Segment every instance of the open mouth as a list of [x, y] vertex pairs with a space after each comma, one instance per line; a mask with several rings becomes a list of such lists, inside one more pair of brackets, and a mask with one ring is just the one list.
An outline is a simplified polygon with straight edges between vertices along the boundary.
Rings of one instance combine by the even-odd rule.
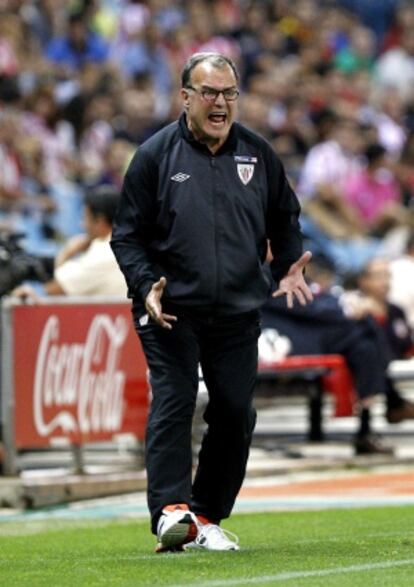
[[227, 116], [225, 113], [211, 113], [208, 117], [209, 121], [214, 125], [220, 126], [224, 124], [226, 120]]

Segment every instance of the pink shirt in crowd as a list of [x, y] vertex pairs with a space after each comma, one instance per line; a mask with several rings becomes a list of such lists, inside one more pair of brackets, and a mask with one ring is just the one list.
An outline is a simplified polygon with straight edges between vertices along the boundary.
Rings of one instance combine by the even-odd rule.
[[361, 218], [369, 224], [373, 223], [381, 214], [384, 209], [390, 204], [399, 201], [400, 197], [400, 192], [398, 184], [391, 172], [383, 168], [375, 172], [375, 174], [369, 174], [367, 170], [363, 170], [357, 174], [351, 176], [344, 186], [344, 195], [348, 203], [354, 208]]

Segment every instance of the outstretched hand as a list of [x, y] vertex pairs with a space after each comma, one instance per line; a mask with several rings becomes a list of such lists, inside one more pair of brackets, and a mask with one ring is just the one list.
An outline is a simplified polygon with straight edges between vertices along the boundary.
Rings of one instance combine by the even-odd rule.
[[282, 278], [279, 284], [279, 288], [272, 294], [272, 297], [279, 297], [286, 294], [287, 304], [288, 308], [292, 308], [294, 297], [296, 297], [301, 305], [305, 305], [309, 302], [313, 300], [313, 295], [304, 278], [303, 273], [303, 269], [309, 262], [312, 256], [311, 251], [306, 251], [296, 262], [292, 264], [288, 272], [284, 278]]
[[146, 309], [150, 317], [158, 324], [162, 327], [168, 329], [172, 329], [172, 325], [168, 322], [177, 320], [177, 317], [172, 315], [166, 314], [162, 312], [161, 298], [163, 294], [167, 281], [165, 277], [161, 277], [159, 281], [153, 284], [150, 291], [146, 297], [145, 304]]

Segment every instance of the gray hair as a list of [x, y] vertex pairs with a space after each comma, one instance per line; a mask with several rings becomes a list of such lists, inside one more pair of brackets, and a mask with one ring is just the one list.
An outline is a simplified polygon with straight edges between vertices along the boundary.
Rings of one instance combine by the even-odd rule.
[[192, 55], [186, 63], [183, 69], [181, 78], [182, 82], [182, 87], [185, 88], [190, 84], [191, 72], [197, 65], [205, 61], [210, 62], [215, 68], [222, 69], [226, 67], [230, 67], [235, 75], [236, 81], [239, 81], [239, 75], [235, 64], [232, 59], [222, 54], [213, 52], [200, 52]]

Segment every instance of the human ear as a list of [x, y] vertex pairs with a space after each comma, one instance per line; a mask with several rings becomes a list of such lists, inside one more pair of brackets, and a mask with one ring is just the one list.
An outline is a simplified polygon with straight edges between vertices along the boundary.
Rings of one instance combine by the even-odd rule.
[[183, 100], [184, 107], [187, 108], [189, 107], [190, 103], [189, 97], [189, 92], [184, 88], [182, 88], [181, 91], [181, 96]]

